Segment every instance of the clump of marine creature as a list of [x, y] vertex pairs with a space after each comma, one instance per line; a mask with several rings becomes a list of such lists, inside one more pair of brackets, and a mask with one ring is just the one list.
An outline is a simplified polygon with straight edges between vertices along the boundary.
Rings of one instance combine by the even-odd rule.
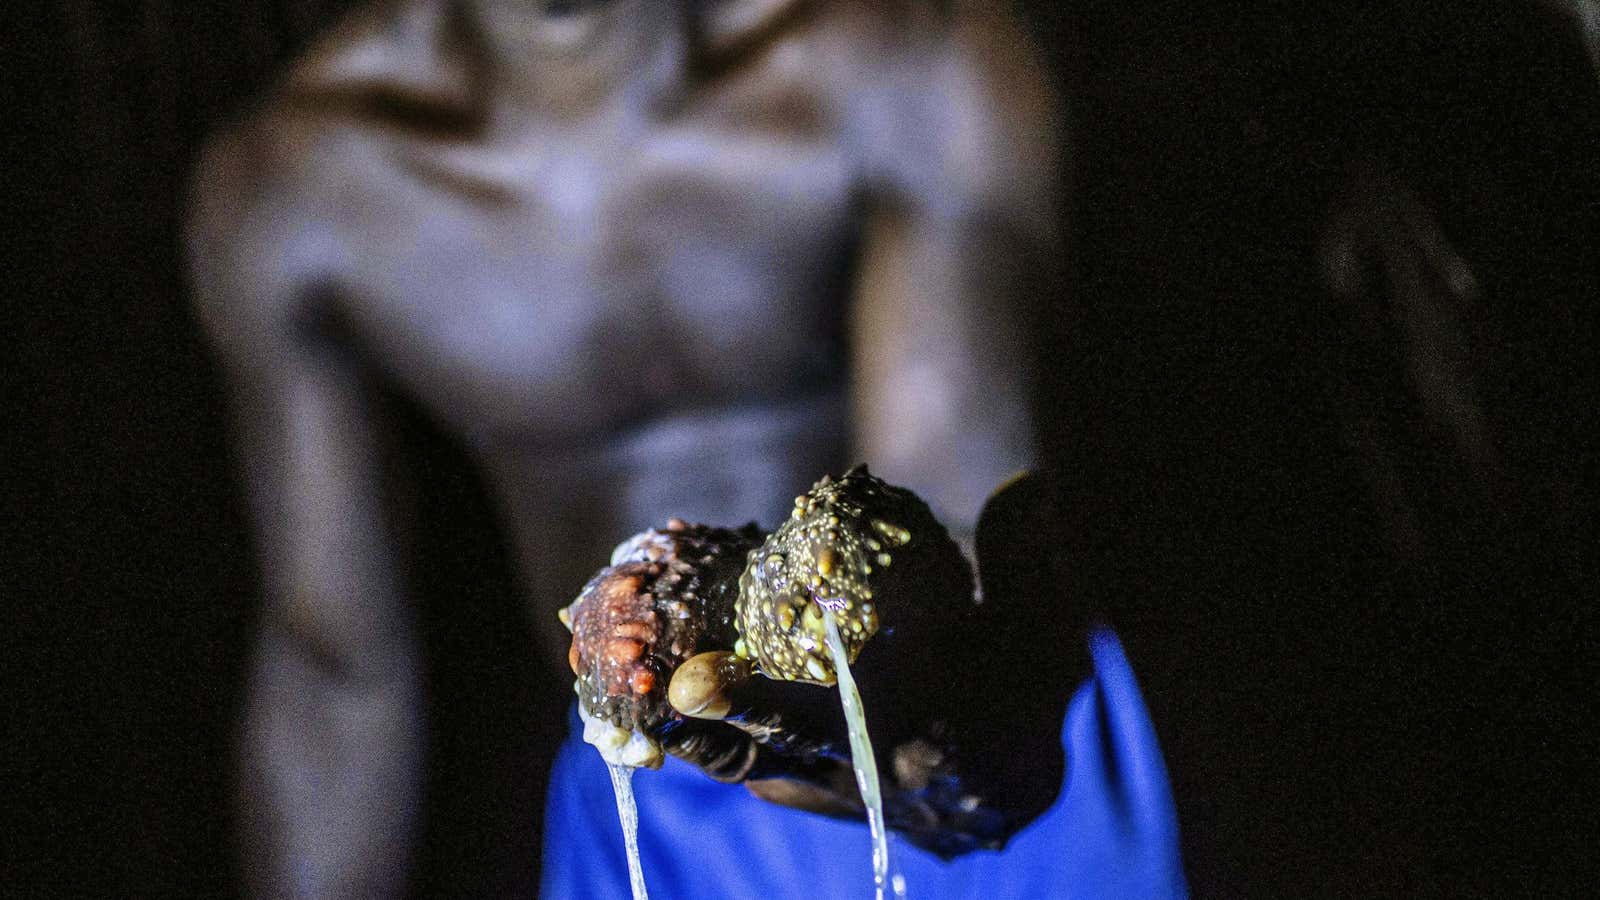
[[629, 538], [615, 549], [610, 564], [595, 575], [561, 616], [574, 635], [569, 652], [587, 742], [595, 745], [609, 764], [658, 768], [663, 756], [656, 732], [677, 715], [666, 700], [672, 670], [699, 651], [732, 646], [736, 639], [734, 620], [739, 577], [750, 551], [763, 539], [754, 525], [731, 529], [692, 525], [673, 518], [663, 530], [651, 529]]
[[923, 501], [910, 491], [890, 484], [858, 465], [838, 480], [825, 476], [796, 500], [791, 516], [764, 538], [754, 524], [726, 529], [674, 520], [625, 540], [561, 616], [574, 635], [569, 654], [587, 739], [610, 764], [656, 768], [663, 760], [659, 731], [678, 716], [666, 699], [673, 670], [694, 655], [713, 650], [732, 651], [765, 677], [832, 686], [838, 677], [827, 646], [824, 616], [832, 616], [851, 664], [886, 621], [972, 602], [972, 573], [964, 555]]
[[859, 465], [837, 480], [825, 476], [796, 499], [791, 515], [764, 539], [754, 524], [732, 529], [669, 520], [664, 530], [650, 529], [624, 541], [561, 616], [574, 635], [569, 653], [586, 741], [596, 746], [609, 768], [623, 831], [633, 898], [646, 900], [647, 892], [637, 846], [637, 815], [631, 784], [632, 771], [663, 764], [662, 734], [684, 718], [671, 703], [672, 676], [679, 666], [704, 653], [685, 673], [709, 657], [776, 680], [837, 687], [846, 722], [851, 765], [870, 832], [876, 898], [882, 899], [892, 882], [897, 896], [903, 896], [903, 882], [892, 881], [883, 795], [863, 704], [850, 669], [869, 641], [897, 616], [940, 617], [948, 631], [973, 607], [973, 575], [964, 555], [926, 505], [911, 491], [888, 484]]

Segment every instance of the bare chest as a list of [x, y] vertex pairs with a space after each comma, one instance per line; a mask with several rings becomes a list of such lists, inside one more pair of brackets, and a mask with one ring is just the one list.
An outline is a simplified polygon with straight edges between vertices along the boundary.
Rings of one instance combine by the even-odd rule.
[[842, 379], [844, 296], [853, 240], [845, 165], [830, 148], [690, 129], [667, 129], [623, 143], [546, 140], [493, 149], [365, 140], [349, 142], [350, 174], [325, 209], [340, 245], [333, 282], [345, 316], [369, 355], [440, 415], [464, 430], [550, 444], [604, 435], [621, 426], [689, 409], [734, 405], [806, 391]]

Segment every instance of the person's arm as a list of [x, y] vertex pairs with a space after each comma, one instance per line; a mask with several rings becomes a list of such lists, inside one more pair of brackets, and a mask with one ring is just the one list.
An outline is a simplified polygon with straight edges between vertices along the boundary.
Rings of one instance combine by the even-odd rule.
[[[1049, 492], [1037, 478], [1015, 481], [986, 505], [983, 501], [1033, 460], [1035, 433], [1030, 407], [1032, 353], [1027, 307], [1053, 298], [1060, 270], [1058, 125], [1054, 100], [1017, 27], [990, 7], [959, 3], [960, 10], [933, 30], [858, 100], [856, 137], [867, 209], [851, 328], [857, 457], [884, 479], [915, 489], [977, 561], [986, 600], [951, 628], [938, 598], [928, 597], [929, 616], [903, 610], [900, 627], [878, 634], [863, 650], [860, 678], [867, 705], [892, 712], [898, 731], [874, 733], [892, 827], [913, 842], [947, 856], [998, 845], [1046, 807], [1059, 789], [1063, 764], [1057, 730], [1070, 692], [1083, 673], [1074, 621], [1048, 570]], [[784, 805], [839, 815], [859, 813], [853, 778], [838, 762], [842, 741], [836, 725], [809, 714], [820, 688], [770, 681], [712, 651], [687, 661], [672, 683], [671, 700], [686, 716], [731, 724], [744, 733], [706, 727], [680, 728], [669, 750], [724, 780], [744, 780], [758, 796]]]
[[233, 386], [237, 433], [265, 587], [244, 712], [240, 779], [243, 857], [256, 896], [382, 898], [403, 893], [421, 789], [424, 729], [414, 614], [402, 597], [387, 523], [374, 409], [357, 359], [330, 334], [301, 286], [317, 248], [295, 247], [274, 225], [292, 219], [271, 206], [279, 196], [261, 175], [261, 163], [237, 140], [217, 144], [202, 164], [193, 187], [189, 242], [197, 308]]
[[[1042, 476], [1014, 478], [986, 504], [974, 535], [985, 598], [979, 605], [939, 555], [894, 563], [915, 586], [910, 591], [886, 581], [875, 588], [883, 623], [852, 665], [868, 707], [889, 826], [910, 842], [944, 856], [999, 847], [1053, 803], [1065, 769], [1058, 731], [1070, 694], [1087, 673], [1079, 648], [1087, 623], [1084, 611], [1063, 595], [1050, 563], [1056, 492]], [[686, 719], [662, 730], [664, 748], [720, 781], [742, 781], [758, 796], [778, 804], [838, 816], [862, 816], [834, 688], [767, 677], [734, 653], [710, 649], [687, 660], [673, 672], [667, 699]]]
[[1006, 478], [1034, 462], [1035, 430], [1029, 403], [1035, 348], [1031, 346], [1030, 309], [1054, 300], [1062, 267], [1059, 196], [1061, 167], [1059, 107], [1020, 27], [991, 4], [961, 3], [942, 26], [948, 33], [890, 73], [885, 97], [861, 104], [857, 126], [864, 151], [867, 213], [852, 324], [857, 456], [885, 478], [917, 489], [966, 544], [983, 502]]

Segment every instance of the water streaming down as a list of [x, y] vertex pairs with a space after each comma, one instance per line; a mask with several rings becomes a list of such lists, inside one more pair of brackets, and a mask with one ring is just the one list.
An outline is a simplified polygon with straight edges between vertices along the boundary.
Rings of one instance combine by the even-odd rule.
[[[883, 900], [889, 879], [888, 837], [884, 816], [878, 769], [867, 728], [860, 694], [850, 670], [848, 656], [833, 615], [831, 611], [823, 616], [826, 632], [826, 642], [834, 663], [840, 695], [847, 726], [855, 777], [866, 810], [873, 847], [872, 856], [876, 899]], [[894, 897], [905, 898], [905, 880], [896, 874], [893, 880]]]
[[644, 879], [637, 836], [638, 824], [637, 810], [631, 780], [635, 769], [630, 766], [607, 763], [623, 834], [629, 874], [629, 879], [633, 900], [648, 900], [648, 893]]
[[[620, 544], [608, 566], [592, 579], [563, 617], [574, 636], [570, 656], [585, 722], [584, 739], [598, 749], [608, 764], [624, 833], [634, 898], [646, 896], [637, 847], [637, 819], [630, 779], [634, 766], [659, 764], [662, 749], [651, 731], [677, 715], [658, 679], [660, 662], [673, 671], [699, 653], [731, 651], [762, 678], [824, 684], [834, 672], [847, 725], [855, 778], [869, 822], [876, 898], [905, 896], [904, 878], [892, 877], [879, 772], [849, 659], [878, 632], [875, 591], [887, 606], [926, 596], [970, 597], [972, 573], [954, 543], [915, 494], [880, 481], [859, 465], [837, 481], [825, 477], [797, 499], [792, 514], [763, 540], [754, 524], [738, 531], [670, 523], [665, 531], [648, 531]], [[896, 578], [870, 577], [888, 568], [897, 559]], [[805, 609], [807, 589], [814, 605]]]

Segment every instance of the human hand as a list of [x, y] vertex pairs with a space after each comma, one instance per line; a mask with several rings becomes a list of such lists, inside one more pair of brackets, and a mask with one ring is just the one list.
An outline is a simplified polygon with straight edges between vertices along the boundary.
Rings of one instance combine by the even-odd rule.
[[[1388, 169], [1371, 162], [1354, 168], [1347, 188], [1329, 210], [1318, 249], [1324, 283], [1333, 301], [1331, 331], [1336, 338], [1333, 401], [1346, 444], [1361, 463], [1396, 548], [1408, 557], [1422, 554], [1425, 543], [1424, 509], [1439, 502], [1462, 508], [1493, 509], [1501, 492], [1501, 462], [1492, 419], [1484, 394], [1488, 348], [1488, 318], [1476, 279], [1427, 202]], [[1438, 474], [1437, 484], [1425, 480], [1429, 472]]]
[[[1493, 465], [1494, 449], [1473, 376], [1474, 363], [1480, 360], [1485, 316], [1480, 289], [1469, 265], [1448, 239], [1435, 213], [1422, 198], [1385, 168], [1370, 163], [1354, 169], [1348, 188], [1330, 209], [1318, 250], [1325, 284], [1347, 312], [1348, 333], [1362, 358], [1357, 364], [1369, 367], [1391, 358], [1420, 415], [1419, 419], [1468, 466], [1480, 472]], [[1377, 405], [1383, 398], [1362, 398], [1358, 402]]]
[[[870, 734], [877, 746], [889, 825], [915, 843], [946, 856], [999, 844], [1050, 804], [1060, 784], [1064, 761], [1058, 739], [1060, 716], [1082, 667], [1054, 664], [1052, 650], [1069, 659], [1076, 635], [1047, 601], [1045, 491], [1038, 477], [1017, 478], [989, 502], [979, 523], [977, 543], [984, 574], [984, 599], [974, 598], [968, 567], [941, 528], [935, 540], [888, 564], [902, 567], [898, 585], [885, 589], [886, 578], [874, 579], [880, 628], [854, 648], [861, 654], [851, 666], [865, 699]], [[677, 716], [660, 731], [664, 748], [721, 780], [743, 782], [757, 796], [784, 805], [837, 816], [862, 815], [838, 695], [830, 685], [832, 672], [820, 671], [814, 653], [826, 600], [854, 596], [846, 578], [821, 576], [813, 562], [825, 549], [844, 554], [822, 568], [844, 569], [851, 554], [845, 537], [810, 545], [780, 533], [763, 549], [783, 552], [782, 571], [752, 564], [745, 577], [769, 582], [760, 597], [780, 600], [772, 616], [791, 620], [785, 634], [804, 643], [799, 648], [712, 650], [691, 656], [674, 670], [666, 697]], [[1021, 657], [1043, 647], [1035, 661]], [[763, 676], [773, 668], [789, 678]]]

